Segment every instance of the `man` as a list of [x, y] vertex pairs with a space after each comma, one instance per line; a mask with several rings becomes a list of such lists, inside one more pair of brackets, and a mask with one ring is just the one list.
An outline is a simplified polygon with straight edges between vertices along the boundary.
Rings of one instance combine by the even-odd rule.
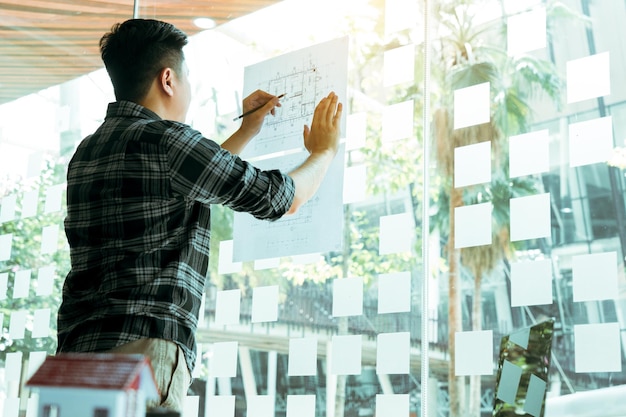
[[191, 93], [183, 51], [188, 36], [170, 24], [154, 20], [133, 19], [116, 25], [100, 41], [101, 55], [114, 87], [116, 102], [109, 104], [103, 124], [79, 145], [68, 167], [66, 234], [69, 242], [72, 266], [64, 284], [63, 299], [58, 316], [58, 352], [105, 352], [140, 353], [150, 357], [162, 398], [158, 406], [181, 410], [195, 362], [195, 335], [209, 257], [210, 204], [224, 204], [234, 210], [248, 212], [260, 219], [276, 220], [287, 213], [293, 213], [315, 193], [337, 152], [342, 105], [332, 92], [317, 105], [310, 128], [304, 127], [304, 143], [310, 154], [302, 165], [286, 175], [276, 170], [261, 171], [236, 156], [260, 130], [264, 119], [280, 105], [278, 97], [257, 90], [243, 101], [243, 111], [260, 108], [243, 118], [240, 128], [220, 146], [185, 124]]

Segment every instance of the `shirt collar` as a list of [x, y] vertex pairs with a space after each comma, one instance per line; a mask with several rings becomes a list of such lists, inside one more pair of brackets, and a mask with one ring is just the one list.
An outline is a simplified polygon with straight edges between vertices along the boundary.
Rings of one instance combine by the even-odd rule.
[[161, 120], [161, 117], [154, 112], [134, 102], [121, 100], [116, 102], [109, 103], [106, 114], [106, 118], [121, 117], [129, 117], [142, 118], [154, 120]]

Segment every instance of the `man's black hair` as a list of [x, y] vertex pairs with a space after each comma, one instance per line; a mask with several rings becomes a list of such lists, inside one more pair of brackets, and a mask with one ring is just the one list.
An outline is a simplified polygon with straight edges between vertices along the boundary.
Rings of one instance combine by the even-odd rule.
[[184, 59], [183, 48], [188, 43], [188, 38], [186, 34], [171, 24], [153, 19], [131, 19], [122, 23], [115, 24], [110, 31], [103, 36], [100, 41], [100, 48], [101, 56], [113, 85], [116, 99], [138, 102], [146, 96], [154, 79], [162, 69], [170, 67], [180, 76]]

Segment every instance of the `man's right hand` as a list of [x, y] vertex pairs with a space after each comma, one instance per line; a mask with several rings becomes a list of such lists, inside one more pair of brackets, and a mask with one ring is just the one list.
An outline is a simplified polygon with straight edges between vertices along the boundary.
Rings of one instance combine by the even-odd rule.
[[338, 102], [338, 97], [333, 91], [327, 96], [322, 99], [315, 109], [311, 126], [305, 125], [303, 134], [305, 147], [311, 154], [331, 151], [333, 155], [337, 152], [339, 144], [340, 132], [340, 123], [342, 112], [342, 103]]

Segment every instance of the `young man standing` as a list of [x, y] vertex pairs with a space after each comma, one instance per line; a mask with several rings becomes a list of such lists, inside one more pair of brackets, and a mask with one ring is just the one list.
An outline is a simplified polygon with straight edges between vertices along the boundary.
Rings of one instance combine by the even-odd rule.
[[210, 204], [222, 204], [238, 211], [248, 212], [260, 219], [274, 220], [294, 212], [316, 192], [337, 152], [342, 105], [332, 92], [317, 105], [310, 128], [304, 125], [303, 139], [310, 155], [301, 166], [286, 174], [277, 170], [261, 171], [237, 156], [262, 127], [263, 121], [280, 104], [278, 97], [257, 90], [243, 101], [243, 112], [262, 106], [242, 120], [241, 127], [220, 146], [184, 124], [192, 94], [183, 52], [188, 36], [170, 24], [155, 20], [133, 19], [116, 25], [100, 41], [101, 55], [114, 87], [116, 102], [109, 104], [103, 124], [79, 145], [68, 167], [66, 233], [70, 246], [71, 268], [64, 285], [62, 302], [58, 315], [58, 352], [106, 352], [139, 353], [150, 356], [162, 397], [157, 405], [181, 411], [195, 361], [195, 335], [209, 258]]

